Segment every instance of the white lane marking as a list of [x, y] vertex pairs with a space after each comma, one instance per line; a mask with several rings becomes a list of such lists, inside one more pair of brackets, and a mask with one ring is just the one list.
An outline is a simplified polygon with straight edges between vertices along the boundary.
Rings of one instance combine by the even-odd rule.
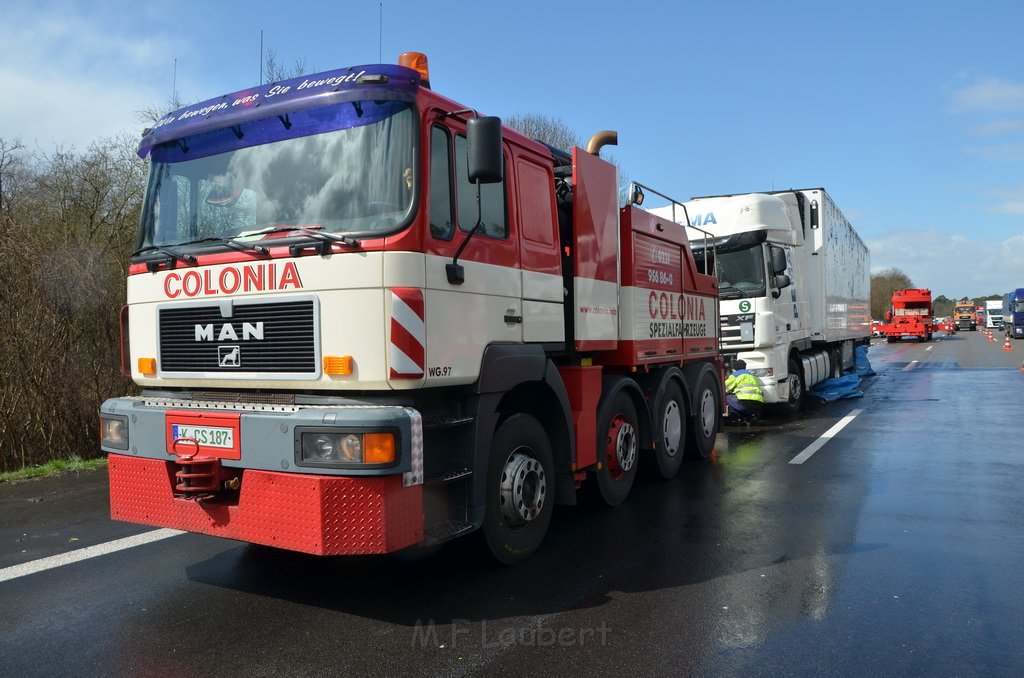
[[827, 431], [817, 440], [806, 448], [789, 462], [791, 464], [802, 464], [834, 437], [860, 414], [863, 412], [863, 409], [856, 409], [839, 421]]
[[916, 368], [918, 364], [918, 360], [913, 360], [907, 365], [903, 368], [903, 371], [909, 371]]
[[933, 348], [933, 346], [930, 346], [926, 348], [926, 351], [931, 351]]
[[5, 568], [0, 570], [0, 582], [10, 580], [107, 554], [184, 534], [182, 531], [170, 529], [158, 529], [152, 531], [52, 556]]

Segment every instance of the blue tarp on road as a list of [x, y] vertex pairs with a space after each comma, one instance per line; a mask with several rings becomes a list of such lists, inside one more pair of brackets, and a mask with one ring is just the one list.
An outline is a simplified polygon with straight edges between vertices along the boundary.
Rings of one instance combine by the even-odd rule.
[[827, 379], [809, 390], [808, 396], [827, 402], [841, 399], [862, 397], [864, 392], [859, 389], [861, 377], [872, 376], [876, 374], [872, 368], [867, 357], [867, 346], [858, 346], [855, 350], [855, 370], [841, 377]]

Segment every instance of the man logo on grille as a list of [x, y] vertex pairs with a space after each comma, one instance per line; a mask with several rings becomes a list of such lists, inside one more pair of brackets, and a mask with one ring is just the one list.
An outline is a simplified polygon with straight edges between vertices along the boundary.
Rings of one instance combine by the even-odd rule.
[[236, 345], [232, 346], [218, 346], [219, 367], [240, 367], [240, 347]]

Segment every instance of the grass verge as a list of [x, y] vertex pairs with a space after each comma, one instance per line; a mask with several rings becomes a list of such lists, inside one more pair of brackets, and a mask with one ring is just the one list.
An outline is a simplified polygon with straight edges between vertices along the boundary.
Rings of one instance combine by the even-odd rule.
[[54, 460], [41, 465], [24, 468], [16, 471], [0, 472], [0, 483], [17, 481], [77, 471], [91, 470], [106, 467], [108, 461], [104, 458], [84, 460], [76, 455], [68, 459]]

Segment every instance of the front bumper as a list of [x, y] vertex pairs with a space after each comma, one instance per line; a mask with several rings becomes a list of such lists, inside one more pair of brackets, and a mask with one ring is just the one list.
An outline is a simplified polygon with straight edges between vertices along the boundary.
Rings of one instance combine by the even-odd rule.
[[[422, 424], [419, 412], [409, 407], [365, 403], [346, 405], [292, 405], [197, 401], [186, 398], [142, 396], [107, 400], [101, 407], [101, 416], [125, 421], [127, 433], [118, 446], [107, 443], [101, 446], [109, 454], [111, 514], [114, 519], [213, 535], [322, 555], [389, 553], [423, 540], [423, 475]], [[296, 449], [303, 430], [336, 430], [352, 431], [389, 431], [395, 435], [397, 458], [393, 464], [339, 467], [304, 462]], [[184, 422], [199, 425], [210, 423], [233, 431], [234, 446], [229, 449], [190, 445], [172, 437], [175, 425]], [[201, 470], [204, 475], [200, 482], [203, 492], [182, 485], [183, 476]]]
[[421, 542], [423, 537], [422, 484], [404, 488], [400, 475], [358, 478], [244, 470], [238, 492], [201, 500], [182, 498], [174, 493], [174, 462], [109, 454], [111, 517], [118, 520], [205, 534], [320, 555], [350, 555], [389, 553]]

